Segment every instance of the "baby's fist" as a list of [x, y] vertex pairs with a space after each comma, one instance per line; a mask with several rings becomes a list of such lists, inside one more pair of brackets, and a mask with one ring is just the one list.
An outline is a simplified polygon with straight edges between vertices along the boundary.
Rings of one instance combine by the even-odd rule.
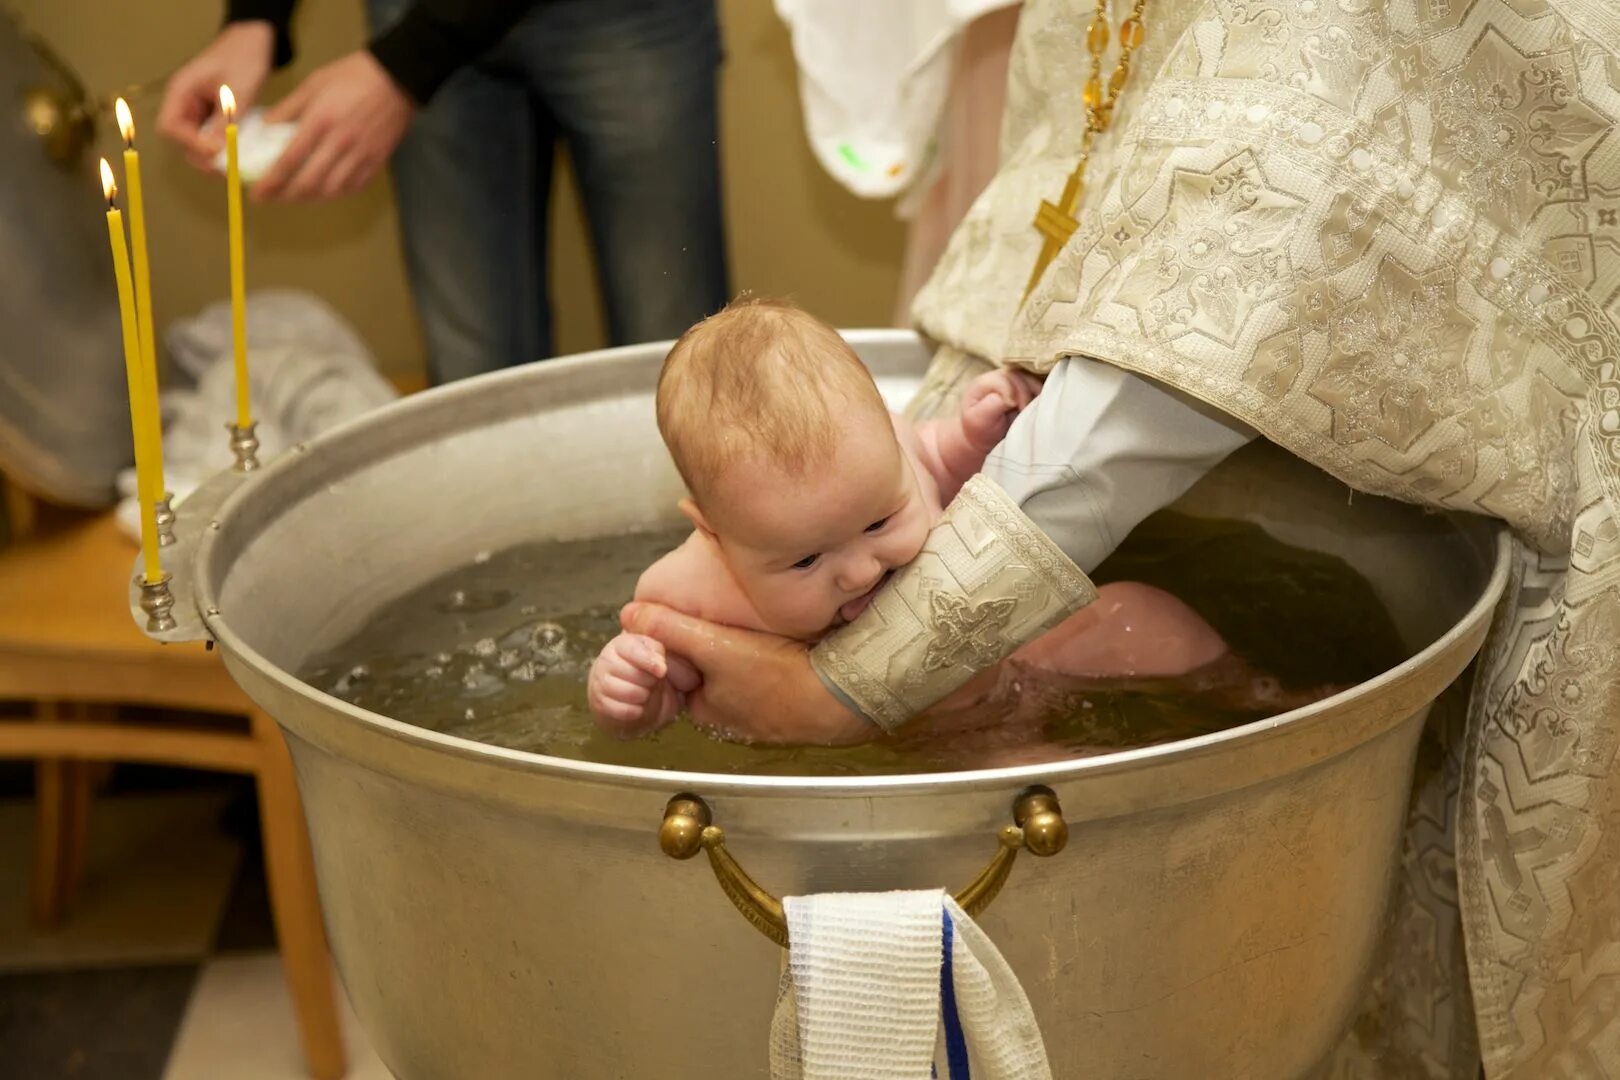
[[604, 728], [626, 737], [648, 734], [673, 720], [682, 705], [682, 695], [666, 681], [669, 665], [662, 643], [645, 635], [621, 633], [606, 645], [593, 664], [588, 678], [587, 695], [589, 706]]
[[1027, 375], [1002, 369], [976, 377], [964, 391], [961, 415], [964, 433], [973, 445], [987, 451], [992, 448], [1004, 438], [1014, 418], [1039, 392], [1040, 382]]

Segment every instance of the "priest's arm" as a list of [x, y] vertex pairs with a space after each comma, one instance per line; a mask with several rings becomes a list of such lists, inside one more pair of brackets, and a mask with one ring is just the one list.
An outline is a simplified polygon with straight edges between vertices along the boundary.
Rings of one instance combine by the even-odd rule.
[[1055, 366], [1037, 400], [1022, 413], [983, 471], [952, 503], [917, 559], [891, 580], [862, 615], [812, 648], [782, 639], [708, 624], [662, 608], [635, 604], [624, 613], [627, 627], [659, 638], [699, 667], [705, 685], [688, 700], [696, 723], [746, 741], [854, 743], [895, 728], [1087, 603], [1096, 595], [1087, 576], [1145, 516], [1174, 501], [1214, 466], [1253, 437], [1252, 430], [1184, 394], [1098, 361], [1072, 356]]

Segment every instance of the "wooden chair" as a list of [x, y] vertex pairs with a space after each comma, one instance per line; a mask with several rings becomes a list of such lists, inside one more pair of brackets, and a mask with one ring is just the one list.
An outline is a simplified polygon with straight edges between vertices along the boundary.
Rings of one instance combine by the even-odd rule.
[[[11, 488], [6, 502], [14, 540], [0, 551], [0, 699], [35, 703], [33, 721], [0, 722], [0, 758], [38, 758], [36, 859], [32, 910], [45, 922], [60, 918], [80, 875], [92, 801], [93, 770], [98, 762], [147, 762], [249, 774], [256, 778], [271, 904], [283, 963], [310, 1073], [319, 1080], [337, 1080], [347, 1068], [307, 833], [288, 753], [275, 722], [254, 707], [229, 678], [218, 658], [197, 645], [160, 645], [143, 636], [127, 613], [125, 597], [135, 551], [109, 514], [83, 515], [31, 502]], [[118, 724], [113, 711], [122, 704], [247, 717], [246, 728]]]

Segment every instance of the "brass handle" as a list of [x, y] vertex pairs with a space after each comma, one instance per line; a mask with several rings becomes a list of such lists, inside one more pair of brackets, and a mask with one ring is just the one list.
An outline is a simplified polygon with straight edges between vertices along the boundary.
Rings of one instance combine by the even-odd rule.
[[[751, 879], [726, 848], [723, 829], [713, 823], [709, 806], [697, 795], [683, 794], [670, 799], [659, 832], [659, 845], [666, 855], [679, 860], [691, 859], [700, 850], [707, 852], [714, 874], [727, 897], [752, 925], [776, 944], [786, 949], [790, 937], [782, 902]], [[1013, 802], [1014, 823], [1002, 827], [998, 833], [998, 850], [983, 870], [965, 887], [955, 894], [956, 901], [971, 915], [976, 916], [986, 909], [1003, 887], [1021, 847], [1040, 857], [1049, 857], [1063, 850], [1069, 834], [1056, 795], [1049, 788], [1038, 786], [1025, 791]]]

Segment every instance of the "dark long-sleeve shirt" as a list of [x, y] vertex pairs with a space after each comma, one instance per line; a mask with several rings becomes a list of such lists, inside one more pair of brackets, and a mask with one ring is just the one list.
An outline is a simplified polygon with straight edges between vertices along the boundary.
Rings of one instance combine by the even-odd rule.
[[[497, 43], [537, 0], [416, 0], [397, 23], [369, 43], [370, 51], [392, 78], [419, 104], [425, 104], [442, 83], [458, 68], [473, 61]], [[262, 20], [270, 23], [275, 33], [274, 63], [278, 68], [289, 62], [293, 54], [289, 25], [297, 0], [227, 0], [226, 22]]]

